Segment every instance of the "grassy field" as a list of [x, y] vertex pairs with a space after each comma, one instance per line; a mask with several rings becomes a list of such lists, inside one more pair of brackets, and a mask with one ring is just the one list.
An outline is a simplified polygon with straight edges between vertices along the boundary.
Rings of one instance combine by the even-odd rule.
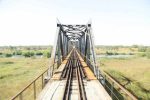
[[148, 59], [145, 57], [134, 57], [130, 58], [115, 58], [117, 59], [102, 58], [98, 60], [101, 67], [100, 68], [105, 71], [109, 73], [110, 74], [125, 87], [139, 98], [139, 99], [144, 100], [150, 100], [150, 59]]
[[[148, 100], [150, 100], [150, 51], [150, 47], [134, 46], [98, 46], [94, 49], [96, 50], [96, 54], [101, 55], [111, 56], [112, 55], [132, 55], [132, 57], [128, 58], [104, 58], [98, 59], [98, 61], [102, 70], [106, 71], [110, 74], [123, 85], [129, 90], [135, 94], [139, 99]], [[28, 46], [20, 47], [13, 47], [9, 46], [11, 47], [1, 47], [0, 50], [0, 100], [5, 100], [9, 99], [21, 90], [28, 84], [36, 77], [46, 69], [48, 65], [48, 60], [50, 56], [51, 47], [47, 46], [39, 47], [41, 46], [32, 46], [26, 47]], [[16, 55], [20, 55], [24, 57], [19, 58], [15, 58]], [[40, 55], [43, 56], [40, 58], [35, 56]]]
[[95, 50], [96, 52], [96, 54], [107, 54], [108, 52], [111, 53], [113, 54], [111, 55], [116, 54], [124, 54], [122, 55], [131, 54], [135, 54], [139, 52], [139, 48], [138, 47], [128, 46], [96, 46]]
[[11, 97], [15, 95], [21, 90], [35, 78], [41, 73], [45, 70], [46, 70], [48, 63], [48, 58], [44, 58], [45, 57], [41, 58], [9, 58], [0, 58], [0, 100], [7, 100], [11, 98]]

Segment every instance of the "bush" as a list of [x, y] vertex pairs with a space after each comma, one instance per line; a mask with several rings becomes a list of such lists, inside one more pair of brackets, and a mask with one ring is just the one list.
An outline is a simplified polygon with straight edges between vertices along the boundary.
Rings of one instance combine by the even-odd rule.
[[12, 54], [7, 53], [6, 55], [5, 53], [5, 57], [12, 57]]
[[47, 58], [50, 58], [51, 55], [50, 52], [47, 52]]
[[17, 53], [15, 52], [11, 53], [14, 55]]
[[138, 50], [140, 52], [146, 52], [146, 47], [139, 47]]
[[146, 55], [147, 58], [150, 59], [150, 52], [147, 52]]
[[117, 51], [116, 53], [115, 51], [114, 55], [118, 55]]
[[50, 58], [51, 54], [51, 53], [47, 51], [47, 52], [44, 53], [44, 56], [48, 58]]
[[106, 55], [113, 55], [113, 53], [111, 52], [106, 51]]
[[139, 53], [138, 56], [143, 57], [148, 57], [146, 58], [150, 59], [150, 52], [145, 52], [147, 53]]
[[146, 55], [146, 53], [138, 53], [138, 56], [141, 57], [145, 57]]
[[0, 52], [0, 55], [4, 54]]
[[134, 55], [134, 53], [129, 53], [129, 55]]
[[36, 52], [36, 55], [43, 55], [43, 53], [41, 52]]
[[26, 57], [30, 57], [34, 56], [34, 52], [26, 52], [22, 55]]
[[20, 51], [17, 51], [13, 52], [13, 55], [22, 55], [22, 52]]
[[17, 55], [22, 55], [22, 52], [21, 51], [17, 51], [16, 54]]

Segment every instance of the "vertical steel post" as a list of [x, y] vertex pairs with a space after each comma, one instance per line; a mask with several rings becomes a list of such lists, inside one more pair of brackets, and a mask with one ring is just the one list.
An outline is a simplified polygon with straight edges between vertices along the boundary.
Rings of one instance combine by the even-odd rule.
[[113, 98], [113, 94], [114, 82], [112, 82], [111, 89], [111, 98]]
[[52, 52], [51, 55], [51, 59], [50, 57], [51, 62], [49, 63], [53, 66], [49, 66], [49, 74], [50, 72], [49, 76], [50, 78], [53, 74], [54, 69], [54, 65], [56, 57], [56, 53], [58, 45], [58, 43], [57, 45], [59, 37], [60, 29], [60, 24], [57, 24], [57, 27], [55, 39]]
[[[86, 58], [87, 55], [87, 53], [88, 49], [87, 51], [88, 47], [87, 48], [88, 44], [88, 35], [86, 33], [86, 38], [85, 45], [85, 49], [84, 54]], [[85, 57], [84, 60], [86, 60]]]
[[60, 39], [60, 48], [61, 52], [62, 60], [64, 60], [64, 52], [63, 39], [63, 34], [64, 33], [60, 32], [60, 37], [59, 35]]
[[83, 43], [82, 42], [83, 45], [83, 54], [85, 54], [85, 32], [83, 36], [82, 35]]
[[35, 80], [33, 84], [34, 92], [34, 100], [36, 100], [36, 87]]
[[83, 47], [82, 43], [82, 39], [79, 39], [79, 49], [82, 54], [82, 45]]
[[23, 100], [22, 92], [21, 91], [19, 98], [21, 100]]
[[89, 33], [90, 42], [91, 46], [90, 44], [91, 48], [89, 49], [91, 49], [92, 57], [94, 70], [94, 73], [98, 79], [98, 74], [99, 74], [98, 70], [95, 56], [96, 54], [95, 53], [94, 46], [94, 42], [92, 34], [91, 24], [86, 25], [88, 26], [88, 31], [89, 29], [88, 33]]
[[60, 49], [61, 49], [60, 45], [60, 41], [61, 35], [60, 37], [61, 31], [58, 36], [57, 51], [57, 55], [58, 59], [57, 57], [58, 61], [57, 64], [57, 68], [60, 66], [61, 62], [61, 53]]
[[66, 38], [66, 50], [67, 54], [66, 52], [67, 56], [69, 52], [68, 51], [68, 44], [69, 40], [70, 39]]
[[42, 90], [44, 87], [44, 79], [43, 81], [44, 77], [43, 79], [43, 73], [41, 77], [42, 83]]
[[63, 45], [64, 57], [66, 57], [66, 37], [63, 33]]

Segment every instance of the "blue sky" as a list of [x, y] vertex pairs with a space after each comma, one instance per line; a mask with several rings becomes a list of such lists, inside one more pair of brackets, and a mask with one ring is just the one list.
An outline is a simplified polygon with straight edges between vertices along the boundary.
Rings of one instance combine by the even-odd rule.
[[150, 37], [150, 0], [0, 0], [0, 45], [46, 45], [53, 44], [54, 39], [56, 31], [56, 18], [58, 18], [62, 24], [86, 24], [90, 18], [92, 20], [92, 24], [93, 32], [95, 39], [95, 44], [104, 45], [131, 45], [135, 44], [144, 45], [150, 45], [149, 37]]

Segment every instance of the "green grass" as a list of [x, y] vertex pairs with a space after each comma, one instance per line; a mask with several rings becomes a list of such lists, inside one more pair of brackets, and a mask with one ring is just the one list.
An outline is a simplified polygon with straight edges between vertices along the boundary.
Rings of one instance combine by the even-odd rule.
[[41, 73], [48, 67], [48, 59], [46, 58], [35, 58], [37, 59], [29, 58], [0, 58], [0, 100], [5, 100], [9, 99], [13, 96], [15, 95], [27, 85]]
[[118, 59], [113, 59], [103, 58], [99, 60], [100, 65], [102, 70], [103, 70], [109, 73], [110, 74], [125, 87], [134, 94], [140, 99], [145, 100], [150, 100], [150, 59], [149, 59], [145, 57], [132, 57], [134, 58]]
[[[95, 48], [97, 54], [105, 54], [108, 52], [115, 54], [129, 54], [131, 53], [139, 56], [132, 58], [119, 58], [115, 59], [103, 58], [97, 61], [102, 64], [101, 65], [101, 69], [106, 71], [110, 74], [126, 87], [128, 90], [132, 91], [135, 95], [144, 100], [149, 99], [150, 99], [150, 59], [149, 52], [146, 57], [146, 53], [140, 50], [139, 51], [137, 47], [102, 47], [100, 48]], [[18, 52], [22, 52], [19, 54], [23, 54], [30, 51], [30, 52], [34, 52], [34, 54], [41, 53], [46, 57], [40, 58], [31, 57], [27, 58], [0, 58], [0, 100], [5, 100], [9, 99], [13, 96], [15, 95], [27, 85], [48, 67], [48, 58], [45, 58], [50, 56], [49, 52], [51, 51], [51, 48], [45, 47], [44, 48], [38, 47], [27, 47], [21, 47], [21, 48]], [[13, 54], [14, 51], [16, 55], [17, 54], [17, 49], [11, 47], [9, 48], [0, 49], [0, 56], [7, 54]], [[28, 99], [26, 100], [30, 100], [32, 99]], [[39, 83], [41, 83], [40, 80]], [[30, 87], [33, 88], [33, 86]], [[27, 92], [31, 90], [26, 91]]]

